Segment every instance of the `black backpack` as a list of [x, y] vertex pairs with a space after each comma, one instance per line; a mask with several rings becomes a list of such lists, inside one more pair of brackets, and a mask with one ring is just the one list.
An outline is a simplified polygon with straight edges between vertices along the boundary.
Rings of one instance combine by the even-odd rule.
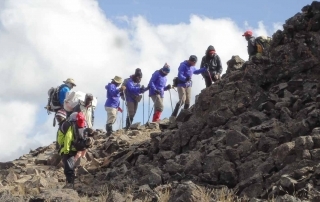
[[87, 137], [86, 133], [86, 129], [85, 128], [83, 132], [82, 130], [82, 134], [81, 134], [77, 125], [76, 122], [72, 121], [71, 123], [70, 121], [73, 131], [73, 139], [74, 139], [71, 145], [78, 151], [82, 151], [86, 149], [91, 147], [93, 145], [88, 145], [88, 141], [90, 137]]
[[56, 87], [57, 88], [51, 87], [48, 91], [48, 103], [45, 109], [47, 109], [49, 115], [49, 112], [57, 112], [61, 107], [59, 100], [59, 93], [62, 87], [66, 86], [64, 85], [63, 85]]

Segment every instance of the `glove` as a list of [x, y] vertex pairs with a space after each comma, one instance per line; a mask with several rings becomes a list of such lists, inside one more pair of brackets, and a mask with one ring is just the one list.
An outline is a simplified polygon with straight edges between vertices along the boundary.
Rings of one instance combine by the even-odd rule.
[[124, 111], [119, 107], [118, 106], [117, 110], [122, 113]]
[[122, 93], [125, 89], [126, 91], [126, 86], [121, 86], [119, 89]]
[[169, 84], [166, 86], [166, 90], [167, 88], [168, 90], [172, 88], [173, 87]]
[[220, 74], [215, 74], [215, 78], [216, 80], [220, 80]]
[[143, 84], [140, 88], [140, 93], [143, 93], [145, 89]]
[[187, 76], [186, 79], [187, 82], [191, 80], [191, 77], [189, 76]]
[[160, 95], [160, 91], [159, 90], [155, 90], [155, 94], [158, 95]]

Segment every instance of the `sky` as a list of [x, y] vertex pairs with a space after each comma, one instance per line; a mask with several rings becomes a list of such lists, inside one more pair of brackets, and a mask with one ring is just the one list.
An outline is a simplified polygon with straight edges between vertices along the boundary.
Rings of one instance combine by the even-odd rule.
[[[165, 0], [161, 1], [87, 0], [0, 0], [0, 126], [2, 130], [0, 134], [2, 141], [0, 161], [8, 161], [17, 158], [32, 149], [52, 143], [55, 139], [57, 128], [52, 126], [53, 114], [48, 115], [44, 108], [47, 102], [47, 92], [49, 88], [61, 85], [63, 81], [70, 77], [74, 79], [78, 86], [72, 90], [91, 93], [98, 98], [94, 129], [104, 129], [107, 116], [104, 107], [106, 94], [105, 87], [115, 75], [126, 78], [133, 74], [136, 68], [141, 68], [143, 73], [142, 84], [146, 86], [153, 72], [159, 69], [167, 62], [171, 67], [171, 71], [168, 77], [168, 83], [172, 83], [172, 79], [176, 76], [179, 64], [195, 53], [200, 60], [209, 45], [214, 45], [221, 60], [225, 73], [226, 63], [233, 55], [238, 55], [244, 59], [248, 58], [246, 51], [246, 42], [241, 35], [247, 29], [252, 29], [255, 35], [272, 35], [276, 30], [281, 29], [286, 19], [299, 12], [302, 7], [313, 2], [304, 0], [260, 1], [247, 0], [238, 2], [233, 0], [217, 1]], [[149, 106], [148, 91], [144, 96], [144, 101], [140, 102], [134, 122], [146, 122], [148, 118], [148, 111], [152, 106], [152, 100]], [[162, 118], [169, 117], [172, 111], [171, 102], [173, 107], [178, 100], [178, 94], [173, 90], [165, 93], [164, 103], [165, 107]], [[194, 98], [205, 86], [201, 76], [193, 76], [192, 103], [194, 103]], [[119, 114], [114, 129], [118, 129], [123, 115]], [[200, 62], [195, 66], [199, 68]]]

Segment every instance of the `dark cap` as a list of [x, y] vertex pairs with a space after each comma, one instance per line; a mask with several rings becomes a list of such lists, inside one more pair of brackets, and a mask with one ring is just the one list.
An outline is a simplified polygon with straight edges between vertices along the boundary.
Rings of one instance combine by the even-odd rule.
[[192, 54], [189, 58], [189, 61], [196, 62], [197, 62], [197, 56], [193, 55]]
[[142, 77], [142, 72], [140, 68], [138, 68], [135, 70], [135, 74], [133, 74], [137, 77], [143, 78]]

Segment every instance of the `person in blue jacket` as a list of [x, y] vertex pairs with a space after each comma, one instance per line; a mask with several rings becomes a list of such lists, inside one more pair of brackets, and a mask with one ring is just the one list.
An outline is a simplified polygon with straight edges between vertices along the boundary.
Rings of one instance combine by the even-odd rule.
[[66, 97], [66, 95], [72, 88], [76, 86], [75, 81], [74, 83], [74, 79], [70, 78], [69, 77], [66, 81], [62, 81], [65, 83], [63, 84], [59, 87], [59, 102], [62, 109], [63, 109], [64, 101]]
[[106, 126], [107, 136], [110, 136], [113, 132], [112, 125], [115, 123], [117, 115], [117, 111], [121, 111], [120, 104], [120, 92], [122, 92], [127, 88], [124, 86], [122, 86], [119, 88], [122, 82], [122, 78], [118, 76], [115, 76], [113, 80], [112, 78], [112, 82], [105, 86], [105, 88], [107, 91], [107, 99], [105, 103], [105, 109], [107, 112], [107, 121]]
[[195, 66], [197, 62], [197, 58], [195, 55], [191, 55], [188, 60], [185, 61], [181, 63], [180, 64], [178, 71], [178, 81], [177, 90], [178, 88], [179, 101], [176, 105], [174, 110], [171, 116], [176, 117], [181, 106], [184, 104], [184, 109], [188, 109], [190, 105], [191, 92], [192, 82], [192, 75], [195, 74], [200, 74], [208, 70], [205, 68], [201, 68], [197, 70], [196, 70]]
[[161, 114], [163, 110], [163, 105], [164, 91], [171, 89], [171, 85], [166, 85], [167, 80], [166, 76], [169, 74], [170, 70], [170, 66], [166, 63], [165, 64], [160, 70], [155, 71], [152, 75], [152, 76], [148, 85], [149, 89], [149, 98], [150, 96], [154, 103], [154, 112], [152, 121], [155, 122], [160, 121]]
[[143, 85], [141, 87], [140, 83], [142, 78], [142, 72], [140, 68], [137, 68], [134, 75], [130, 76], [130, 78], [126, 79], [125, 84], [126, 88], [125, 92], [126, 102], [128, 109], [128, 113], [126, 121], [126, 129], [128, 129], [132, 123], [134, 117], [136, 113], [138, 107], [138, 103], [139, 103], [142, 97], [142, 95], [139, 95], [145, 92], [145, 89]]

